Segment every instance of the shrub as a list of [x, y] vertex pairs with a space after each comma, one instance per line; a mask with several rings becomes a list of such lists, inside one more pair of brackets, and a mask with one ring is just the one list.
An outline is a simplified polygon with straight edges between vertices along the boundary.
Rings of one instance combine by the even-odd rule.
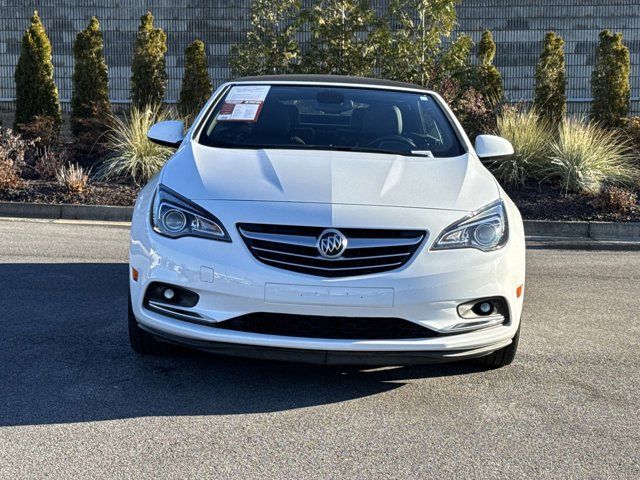
[[426, 86], [433, 82], [434, 73], [437, 69], [436, 65], [441, 55], [442, 39], [450, 35], [456, 23], [456, 14], [455, 7], [459, 0], [439, 0], [435, 2], [431, 0], [392, 0], [389, 5], [387, 26], [380, 35], [374, 37], [380, 37], [380, 48], [374, 48], [381, 51], [382, 57], [380, 64], [382, 76], [394, 80], [404, 81]]
[[153, 143], [147, 138], [147, 132], [155, 123], [169, 119], [171, 115], [159, 105], [155, 105], [142, 109], [133, 105], [130, 115], [123, 120], [119, 118], [114, 118], [110, 130], [107, 134], [107, 147], [114, 153], [106, 159], [99, 173], [100, 177], [107, 179], [129, 179], [138, 184], [145, 183], [158, 172], [172, 153], [172, 149]]
[[108, 71], [103, 52], [103, 38], [99, 23], [96, 17], [92, 17], [87, 27], [77, 34], [73, 49], [74, 56], [73, 89], [71, 101], [71, 128], [76, 140], [76, 143], [81, 150], [91, 149], [106, 129], [106, 119], [111, 115], [111, 105], [109, 101], [108, 82]]
[[550, 159], [545, 172], [545, 177], [559, 180], [564, 191], [591, 193], [597, 192], [604, 186], [612, 184], [625, 186], [633, 184], [638, 178], [638, 169], [634, 164], [633, 157], [629, 153], [629, 147], [622, 142], [616, 132], [604, 129], [599, 125], [582, 119], [566, 118], [562, 122], [558, 138], [551, 145]]
[[37, 149], [36, 153], [32, 156], [35, 160], [30, 160], [33, 165], [33, 169], [38, 176], [43, 179], [56, 179], [57, 174], [61, 167], [68, 162], [69, 152], [66, 148], [57, 147], [59, 148], [51, 148]]
[[302, 69], [308, 73], [316, 73], [342, 75], [367, 76], [372, 75], [376, 59], [374, 44], [369, 37], [377, 22], [375, 13], [366, 2], [358, 0], [320, 0], [304, 15], [308, 22], [311, 37], [309, 50], [303, 59]]
[[443, 98], [449, 105], [462, 125], [469, 138], [473, 140], [477, 135], [495, 130], [495, 115], [493, 110], [481, 93], [473, 87], [469, 87], [454, 79], [445, 79], [442, 81], [432, 86]]
[[166, 75], [165, 56], [167, 49], [165, 32], [159, 28], [154, 28], [152, 14], [148, 12], [141, 17], [134, 47], [134, 55], [132, 65], [131, 90], [131, 99], [133, 104], [141, 108], [162, 102], [165, 93], [167, 77]]
[[25, 157], [29, 144], [11, 129], [0, 127], [0, 189], [19, 187], [22, 182], [20, 175], [26, 164]]
[[496, 51], [496, 46], [492, 34], [489, 30], [485, 30], [478, 45], [477, 56], [478, 60], [477, 75], [477, 88], [487, 100], [494, 104], [501, 102], [503, 98], [504, 92], [501, 74], [493, 63]]
[[627, 116], [629, 110], [630, 94], [629, 74], [630, 70], [630, 57], [628, 48], [624, 45], [621, 33], [614, 34], [608, 30], [600, 32], [600, 41], [596, 55], [596, 63], [593, 70], [591, 83], [593, 100], [592, 109], [592, 115], [595, 120], [608, 127], [620, 126], [623, 118]]
[[62, 120], [57, 88], [54, 82], [51, 44], [36, 10], [31, 18], [31, 24], [22, 39], [20, 54], [15, 72], [16, 94], [16, 107], [14, 127], [20, 131], [21, 125], [33, 121], [35, 117], [40, 116], [50, 117], [59, 131]]
[[606, 186], [600, 192], [596, 200], [595, 205], [600, 208], [613, 211], [624, 214], [630, 214], [639, 208], [638, 199], [638, 195], [629, 189], [615, 186]]
[[253, 0], [251, 4], [251, 29], [247, 34], [246, 41], [242, 44], [233, 46], [231, 50], [230, 64], [232, 75], [237, 76], [257, 75], [290, 73], [296, 69], [299, 62], [300, 48], [295, 36], [300, 25], [301, 9], [300, 0]]
[[551, 124], [558, 124], [562, 119], [566, 111], [566, 76], [564, 50], [564, 40], [553, 32], [548, 32], [545, 36], [543, 50], [536, 67], [533, 105], [539, 115], [546, 118]]
[[460, 34], [451, 44], [447, 50], [442, 52], [441, 58], [434, 66], [434, 71], [432, 75], [433, 80], [431, 82], [432, 85], [441, 83], [447, 78], [455, 80], [460, 84], [466, 86], [470, 86], [472, 82], [471, 52], [473, 45], [472, 39], [468, 35]]
[[634, 150], [639, 157], [640, 155], [640, 117], [632, 117], [625, 120], [624, 127], [623, 131], [630, 146]]
[[77, 164], [70, 164], [66, 165], [62, 165], [58, 170], [56, 174], [56, 179], [58, 183], [70, 193], [81, 193], [85, 190], [89, 183], [89, 172]]
[[185, 68], [178, 106], [179, 115], [190, 118], [194, 118], [209, 98], [212, 92], [212, 86], [207, 69], [207, 62], [204, 42], [200, 40], [195, 40], [186, 48], [185, 55]]
[[522, 184], [528, 179], [541, 177], [548, 162], [549, 148], [549, 142], [554, 133], [554, 129], [546, 118], [539, 116], [535, 110], [527, 110], [520, 108], [510, 107], [504, 109], [502, 113], [497, 119], [497, 129], [496, 133], [510, 141], [514, 149], [514, 154], [510, 157], [493, 161], [489, 163], [490, 168], [500, 180], [511, 185]]

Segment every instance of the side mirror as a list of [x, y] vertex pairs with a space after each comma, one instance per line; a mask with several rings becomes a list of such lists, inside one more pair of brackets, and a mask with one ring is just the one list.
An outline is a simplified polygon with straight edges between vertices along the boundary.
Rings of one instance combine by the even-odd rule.
[[160, 145], [178, 149], [184, 137], [184, 126], [182, 121], [164, 121], [154, 124], [148, 131], [147, 136], [150, 141]]
[[504, 138], [492, 135], [479, 135], [475, 141], [475, 149], [477, 156], [481, 159], [495, 159], [501, 157], [507, 157], [514, 154], [514, 150], [512, 144]]

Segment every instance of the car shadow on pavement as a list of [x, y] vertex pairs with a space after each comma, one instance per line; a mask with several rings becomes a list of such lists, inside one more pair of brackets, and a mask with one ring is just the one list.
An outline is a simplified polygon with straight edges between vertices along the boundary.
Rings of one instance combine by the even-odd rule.
[[452, 364], [363, 370], [293, 364], [233, 358], [188, 351], [157, 357], [146, 357], [135, 354], [129, 347], [126, 326], [127, 265], [108, 263], [1, 264], [2, 313], [0, 319], [0, 426], [79, 422], [152, 416], [237, 414], [279, 411], [334, 403], [369, 396], [399, 388], [411, 379], [472, 373], [479, 371], [469, 364]]

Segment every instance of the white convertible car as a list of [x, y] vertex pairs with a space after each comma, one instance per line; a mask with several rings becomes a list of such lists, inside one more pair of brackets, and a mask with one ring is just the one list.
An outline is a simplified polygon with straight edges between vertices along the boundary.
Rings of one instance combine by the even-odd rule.
[[363, 78], [295, 75], [245, 78], [218, 87], [185, 135], [181, 121], [156, 123], [147, 134], [152, 141], [178, 149], [161, 171], [141, 192], [136, 202], [131, 229], [129, 331], [132, 348], [139, 353], [161, 353], [168, 342], [223, 353], [334, 364], [402, 364], [475, 359], [490, 368], [511, 364], [518, 345], [525, 279], [525, 240], [520, 212], [479, 160], [512, 155], [511, 143], [496, 136], [480, 135], [473, 146], [449, 108], [438, 94], [414, 85]]

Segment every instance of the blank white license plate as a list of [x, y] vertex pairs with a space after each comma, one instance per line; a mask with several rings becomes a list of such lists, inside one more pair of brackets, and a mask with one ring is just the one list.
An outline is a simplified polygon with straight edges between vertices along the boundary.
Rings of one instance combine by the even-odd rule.
[[341, 306], [360, 306], [383, 307], [392, 307], [394, 300], [394, 290], [390, 288], [360, 288], [295, 285], [268, 283], [265, 287], [265, 302], [272, 303]]

